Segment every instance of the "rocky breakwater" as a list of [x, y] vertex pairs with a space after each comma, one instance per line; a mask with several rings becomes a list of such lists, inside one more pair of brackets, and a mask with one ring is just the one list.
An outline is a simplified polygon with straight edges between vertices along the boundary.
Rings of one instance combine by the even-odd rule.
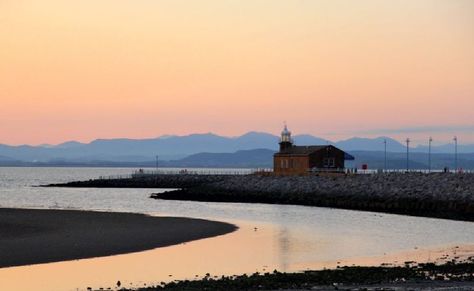
[[426, 174], [418, 173], [391, 173], [385, 174], [334, 176], [305, 176], [285, 177], [252, 175], [242, 176], [231, 176], [211, 182], [188, 187], [182, 186], [180, 190], [166, 192], [152, 195], [152, 198], [178, 200], [210, 201], [217, 202], [247, 202], [302, 205], [363, 210], [464, 220], [474, 221], [474, 174], [461, 174], [439, 173]]
[[159, 175], [154, 175], [132, 176], [128, 178], [105, 178], [93, 179], [85, 181], [75, 181], [66, 183], [43, 185], [43, 187], [80, 187], [103, 188], [184, 188], [195, 187], [204, 184], [210, 184], [234, 177], [230, 175], [209, 175], [187, 174], [161, 174]]

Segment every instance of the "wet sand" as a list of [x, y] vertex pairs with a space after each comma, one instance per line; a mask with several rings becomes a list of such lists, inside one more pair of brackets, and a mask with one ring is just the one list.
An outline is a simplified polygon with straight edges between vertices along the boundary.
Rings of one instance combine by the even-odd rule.
[[0, 267], [16, 266], [60, 261], [113, 255], [152, 249], [225, 234], [233, 231], [238, 228], [231, 224], [206, 220], [174, 217], [155, 217], [139, 214], [61, 210], [14, 209], [0, 208]]

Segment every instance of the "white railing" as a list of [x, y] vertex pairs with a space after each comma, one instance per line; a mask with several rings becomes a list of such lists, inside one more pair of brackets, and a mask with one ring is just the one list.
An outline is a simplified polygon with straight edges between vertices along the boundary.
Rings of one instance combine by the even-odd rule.
[[425, 174], [434, 173], [445, 173], [460, 174], [465, 173], [470, 174], [474, 174], [474, 170], [444, 170], [436, 169], [432, 170], [424, 169], [411, 169], [407, 171], [406, 169], [385, 169], [387, 170], [380, 169], [376, 169], [342, 168], [314, 168], [309, 170], [310, 173], [337, 173], [360, 174], [371, 174], [394, 173], [421, 173]]
[[136, 177], [140, 177], [162, 175], [247, 175], [256, 173], [271, 172], [274, 170], [266, 168], [246, 169], [216, 169], [194, 168], [189, 169], [185, 168], [163, 168], [161, 169], [150, 170], [140, 169], [135, 171], [131, 176]]
[[461, 174], [465, 173], [470, 174], [474, 174], [474, 170], [447, 170], [447, 171], [436, 169], [431, 170], [425, 169], [412, 169], [408, 170], [404, 169], [385, 169], [387, 170], [379, 169], [368, 169], [364, 170], [358, 168], [356, 172], [352, 171], [353, 173], [360, 174], [373, 174], [394, 173], [421, 173], [425, 174], [434, 173], [444, 173]]
[[[217, 169], [195, 168], [185, 169], [187, 168], [162, 168], [157, 170], [145, 169], [140, 169], [136, 170], [131, 174], [104, 176], [100, 176], [99, 179], [127, 179], [141, 177], [151, 177], [159, 175], [239, 175], [262, 174], [272, 174], [274, 169], [268, 168], [242, 169]], [[308, 171], [311, 173], [333, 173], [335, 172], [353, 174], [372, 174], [395, 173], [422, 173], [426, 174], [431, 173], [443, 173], [445, 170], [439, 170], [415, 169], [408, 171], [405, 169], [389, 169], [385, 170], [379, 169], [365, 169], [367, 170], [351, 168], [337, 169], [315, 168]], [[465, 170], [459, 171], [449, 170], [448, 173], [463, 173], [474, 174], [474, 170]]]
[[122, 175], [117, 175], [103, 176], [99, 176], [98, 180], [103, 180], [110, 179], [108, 180], [117, 179], [129, 179], [133, 177], [133, 174], [126, 174]]

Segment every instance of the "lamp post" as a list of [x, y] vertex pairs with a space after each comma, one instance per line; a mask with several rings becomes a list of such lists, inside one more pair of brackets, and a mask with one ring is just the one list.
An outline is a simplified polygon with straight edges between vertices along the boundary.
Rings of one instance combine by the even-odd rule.
[[429, 162], [428, 160], [429, 164], [429, 168], [428, 171], [430, 174], [431, 170], [431, 148], [432, 142], [433, 140], [431, 136], [429, 138], [429, 151], [428, 156]]
[[457, 136], [454, 136], [453, 141], [454, 139], [455, 149], [455, 156], [454, 167], [455, 173], [456, 173], [458, 169], [457, 162], [458, 164], [458, 159], [457, 155], [458, 157], [457, 151], [458, 141]]
[[409, 146], [410, 140], [408, 137], [406, 140], [407, 150], [406, 159], [407, 173], [409, 170]]
[[385, 138], [384, 140], [384, 170], [386, 173], [387, 169], [387, 142]]

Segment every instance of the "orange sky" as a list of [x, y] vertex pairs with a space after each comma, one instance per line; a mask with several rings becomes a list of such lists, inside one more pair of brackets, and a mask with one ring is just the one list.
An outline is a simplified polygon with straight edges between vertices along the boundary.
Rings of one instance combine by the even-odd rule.
[[445, 0], [367, 1], [259, 0], [237, 1], [213, 0], [80, 0], [0, 0], [0, 143], [15, 144], [57, 143], [68, 140], [89, 141], [96, 138], [128, 137], [132, 138], [155, 137], [164, 134], [181, 134], [208, 132], [231, 136], [254, 130], [278, 133], [285, 119], [294, 133], [307, 133], [334, 140], [354, 136], [390, 135], [399, 139], [408, 136], [421, 143], [430, 133], [439, 141], [449, 141], [455, 133], [463, 143], [474, 141], [474, 1]]

